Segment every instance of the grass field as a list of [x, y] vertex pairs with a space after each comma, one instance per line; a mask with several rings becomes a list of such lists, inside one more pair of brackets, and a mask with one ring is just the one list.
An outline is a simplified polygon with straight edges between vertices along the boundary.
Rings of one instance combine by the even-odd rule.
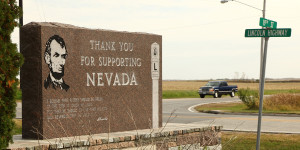
[[[299, 150], [300, 148], [300, 135], [298, 134], [270, 134], [263, 133], [261, 134], [260, 149], [263, 150]], [[222, 132], [222, 144], [223, 150], [255, 150], [256, 148], [256, 133], [240, 132]]]
[[[163, 98], [197, 98], [199, 97], [198, 90], [201, 86], [203, 86], [208, 82], [206, 81], [163, 81], [162, 86], [163, 94]], [[300, 82], [266, 82], [265, 85], [265, 95], [271, 95], [281, 93], [300, 93]], [[258, 90], [259, 84], [260, 83], [254, 83], [250, 82], [246, 83], [242, 82], [228, 82], [229, 85], [237, 85], [239, 89], [244, 88], [246, 89], [247, 87], [251, 90]]]
[[[163, 81], [162, 87], [163, 91], [166, 90], [175, 90], [194, 91], [198, 91], [199, 87], [203, 86], [208, 82], [206, 81]], [[266, 82], [265, 85], [265, 90], [300, 90], [300, 82], [286, 82], [270, 83]], [[239, 89], [240, 88], [249, 88], [252, 90], [257, 90], [259, 86], [259, 83], [254, 83], [248, 82], [250, 83], [236, 82], [228, 82], [229, 85], [237, 85]]]

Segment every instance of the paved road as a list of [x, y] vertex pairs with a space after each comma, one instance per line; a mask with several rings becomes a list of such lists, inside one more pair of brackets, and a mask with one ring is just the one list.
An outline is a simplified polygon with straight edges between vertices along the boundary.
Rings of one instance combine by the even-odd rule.
[[[249, 131], [257, 131], [257, 115], [235, 115], [219, 114], [215, 114], [199, 113], [193, 110], [193, 106], [201, 104], [210, 103], [236, 101], [241, 101], [237, 98], [226, 97], [224, 98], [206, 98], [202, 99], [198, 98], [173, 99], [163, 99], [163, 122], [166, 123], [169, 118], [172, 119], [168, 122], [173, 123], [198, 124], [202, 126], [203, 125], [222, 125], [224, 130]], [[300, 134], [300, 117], [276, 116], [263, 116], [262, 121], [262, 127], [261, 132], [287, 133], [295, 133]], [[172, 111], [176, 111], [172, 114], [171, 116]]]

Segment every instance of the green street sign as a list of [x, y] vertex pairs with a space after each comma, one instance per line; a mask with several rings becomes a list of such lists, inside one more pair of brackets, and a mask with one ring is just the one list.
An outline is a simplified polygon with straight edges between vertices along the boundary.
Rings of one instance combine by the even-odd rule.
[[259, 25], [263, 27], [267, 27], [272, 29], [276, 29], [277, 27], [277, 22], [263, 18], [260, 18], [260, 22]]
[[277, 29], [246, 29], [245, 32], [245, 37], [290, 37], [291, 35], [291, 28], [279, 28]]

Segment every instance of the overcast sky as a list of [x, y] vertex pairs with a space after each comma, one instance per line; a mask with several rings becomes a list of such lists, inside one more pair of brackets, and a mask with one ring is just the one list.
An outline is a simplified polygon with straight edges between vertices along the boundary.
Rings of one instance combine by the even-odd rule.
[[[259, 29], [259, 19], [262, 15], [261, 11], [252, 8], [233, 1], [223, 4], [218, 0], [90, 0], [86, 1], [80, 0], [23, 0], [24, 14], [24, 24], [31, 22], [57, 22], [95, 29], [107, 29], [120, 31], [139, 32], [144, 32], [162, 35], [163, 41], [162, 49], [163, 77], [164, 80], [173, 79], [180, 79], [184, 80], [199, 79], [241, 78], [243, 76], [248, 79], [259, 78], [260, 38], [244, 38], [245, 29]], [[266, 77], [273, 78], [300, 78], [300, 0], [267, 0], [266, 10], [266, 18], [272, 20], [277, 21], [277, 28], [292, 28], [292, 36], [288, 38], [270, 38], [268, 47]], [[255, 7], [262, 9], [263, 5], [263, 0], [240, 0], [240, 2], [246, 3]], [[18, 43], [19, 35], [17, 28], [12, 36], [13, 42]]]

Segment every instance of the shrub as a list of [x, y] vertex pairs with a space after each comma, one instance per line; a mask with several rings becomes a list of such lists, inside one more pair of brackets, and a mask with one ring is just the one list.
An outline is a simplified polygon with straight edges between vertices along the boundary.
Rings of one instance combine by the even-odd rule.
[[21, 55], [17, 50], [17, 46], [11, 42], [11, 34], [15, 28], [18, 24], [15, 20], [20, 17], [21, 12], [20, 8], [16, 4], [16, 0], [0, 0], [0, 60], [0, 149], [7, 148], [8, 144], [13, 142], [12, 135], [15, 124], [13, 120], [15, 117], [15, 113], [16, 103], [15, 98], [18, 82], [16, 77], [19, 73], [19, 69], [23, 61], [23, 57]]
[[251, 90], [248, 88], [246, 89], [240, 89], [238, 92], [239, 97], [242, 101], [248, 108], [249, 109], [257, 109], [259, 106], [259, 96], [258, 91]]

